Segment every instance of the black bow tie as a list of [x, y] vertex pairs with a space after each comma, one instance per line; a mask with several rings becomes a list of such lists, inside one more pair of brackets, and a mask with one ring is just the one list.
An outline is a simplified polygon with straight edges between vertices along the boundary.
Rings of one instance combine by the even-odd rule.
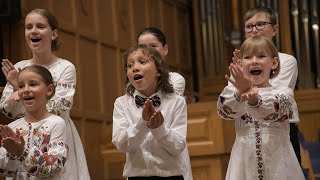
[[161, 102], [160, 98], [156, 95], [151, 98], [145, 98], [138, 95], [135, 96], [135, 101], [136, 105], [138, 108], [144, 105], [145, 101], [148, 99], [152, 100], [152, 102], [153, 106], [158, 107], [161, 105]]

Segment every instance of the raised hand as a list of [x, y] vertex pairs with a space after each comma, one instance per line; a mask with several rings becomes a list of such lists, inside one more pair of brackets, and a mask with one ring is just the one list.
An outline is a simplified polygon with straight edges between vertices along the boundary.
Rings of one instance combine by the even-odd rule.
[[152, 100], [149, 99], [148, 98], [144, 104], [143, 110], [142, 113], [142, 118], [146, 121], [150, 121], [151, 116], [155, 113], [155, 110], [153, 106], [152, 105]]
[[249, 104], [253, 106], [257, 105], [259, 100], [258, 88], [256, 87], [252, 87], [241, 95], [241, 99], [245, 101], [248, 101]]
[[18, 71], [17, 71], [12, 63], [7, 59], [3, 59], [2, 62], [2, 69], [3, 73], [5, 76], [8, 83], [12, 86], [14, 90], [17, 90], [18, 88], [17, 79], [18, 75]]
[[239, 49], [235, 49], [233, 52], [232, 62], [235, 64], [240, 64], [241, 62], [240, 54], [240, 50]]
[[7, 151], [9, 153], [16, 156], [20, 156], [23, 153], [24, 149], [25, 142], [23, 138], [24, 137], [20, 135], [19, 129], [16, 129], [16, 133], [14, 133], [12, 129], [9, 126], [5, 125], [6, 126], [0, 125], [0, 131], [1, 137], [3, 137], [1, 140], [1, 146], [4, 147]]
[[162, 113], [160, 111], [156, 111], [151, 117], [149, 123], [148, 121], [147, 125], [150, 129], [154, 129], [157, 128], [163, 124], [164, 120]]
[[20, 99], [18, 92], [19, 91], [16, 91], [11, 94], [10, 99], [15, 101], [19, 101]]
[[229, 69], [231, 76], [234, 78], [232, 79], [227, 75], [225, 75], [226, 80], [227, 80], [235, 86], [238, 90], [239, 95], [240, 95], [244, 92], [248, 90], [248, 89], [252, 87], [252, 83], [250, 79], [245, 74], [242, 68], [240, 63], [232, 63], [229, 65]]

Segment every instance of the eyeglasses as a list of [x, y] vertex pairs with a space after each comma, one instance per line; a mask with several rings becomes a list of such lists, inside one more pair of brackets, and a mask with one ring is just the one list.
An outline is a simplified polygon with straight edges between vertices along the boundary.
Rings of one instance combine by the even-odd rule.
[[252, 32], [254, 27], [258, 30], [260, 30], [264, 29], [267, 24], [273, 25], [271, 24], [273, 23], [267, 22], [256, 22], [258, 23], [254, 24], [245, 25], [244, 29], [246, 33], [248, 33]]

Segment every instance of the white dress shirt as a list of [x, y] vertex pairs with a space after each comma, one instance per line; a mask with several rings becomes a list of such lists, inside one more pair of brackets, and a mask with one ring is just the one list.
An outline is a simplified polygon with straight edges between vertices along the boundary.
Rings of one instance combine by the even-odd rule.
[[298, 71], [297, 61], [295, 57], [291, 55], [279, 52], [280, 69], [279, 74], [275, 77], [271, 79], [270, 78], [270, 83], [275, 86], [277, 85], [281, 85], [289, 87], [293, 90], [295, 89], [296, 81], [297, 81]]
[[[114, 104], [112, 142], [119, 150], [126, 153], [126, 161], [123, 172], [123, 176], [127, 177], [142, 176], [164, 176], [162, 177], [184, 175], [190, 167], [189, 155], [187, 149], [186, 139], [187, 127], [187, 106], [184, 98], [174, 93], [164, 94], [160, 91], [150, 96], [150, 98], [157, 94], [161, 99], [161, 105], [154, 109], [161, 111], [164, 118], [164, 123], [159, 127], [155, 129], [149, 129], [146, 124], [146, 121], [142, 119], [142, 112], [143, 108], [137, 108], [134, 98], [127, 94], [116, 99]], [[144, 96], [136, 90], [133, 96], [137, 95]]]

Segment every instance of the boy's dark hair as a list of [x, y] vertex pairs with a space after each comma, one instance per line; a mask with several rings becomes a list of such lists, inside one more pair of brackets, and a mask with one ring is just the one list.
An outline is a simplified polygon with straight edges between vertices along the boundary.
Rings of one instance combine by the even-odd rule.
[[150, 33], [154, 35], [159, 41], [160, 42], [161, 42], [163, 47], [164, 46], [167, 44], [167, 40], [164, 34], [160, 29], [153, 27], [146, 27], [148, 28], [144, 28], [137, 36], [137, 40], [136, 38], [137, 42], [138, 42], [139, 37], [142, 35]]
[[[44, 9], [37, 8], [32, 10], [26, 15], [30, 14], [35, 13], [40, 15], [46, 19], [52, 30], [57, 30], [58, 32], [59, 27], [58, 22], [56, 18], [52, 13], [45, 9]], [[54, 51], [58, 50], [60, 46], [60, 42], [59, 37], [58, 35], [57, 38], [53, 40], [52, 41], [51, 46], [51, 50]]]
[[142, 44], [140, 45], [136, 45], [126, 51], [123, 57], [123, 66], [125, 74], [126, 79], [125, 81], [126, 93], [132, 96], [135, 90], [134, 86], [131, 84], [127, 76], [127, 62], [130, 55], [135, 52], [140, 51], [152, 61], [155, 63], [155, 66], [160, 76], [158, 77], [157, 90], [161, 90], [164, 94], [168, 93], [172, 93], [174, 92], [172, 84], [169, 81], [169, 71], [167, 66], [165, 63], [163, 58], [160, 53], [156, 50], [152, 48]]
[[43, 80], [43, 81], [48, 87], [51, 83], [52, 84], [54, 88], [53, 92], [50, 97], [47, 98], [50, 99], [54, 96], [55, 92], [55, 88], [53, 78], [49, 70], [46, 68], [42, 66], [33, 64], [33, 65], [28, 66], [19, 71], [18, 77], [19, 76], [21, 72], [26, 71], [32, 72], [37, 74], [41, 76]]
[[265, 13], [270, 20], [270, 24], [271, 22], [272, 26], [277, 25], [277, 19], [276, 14], [271, 8], [265, 7], [255, 7], [250, 9], [245, 13], [245, 14], [243, 18], [243, 21], [244, 23], [250, 19], [255, 15], [259, 13]]

